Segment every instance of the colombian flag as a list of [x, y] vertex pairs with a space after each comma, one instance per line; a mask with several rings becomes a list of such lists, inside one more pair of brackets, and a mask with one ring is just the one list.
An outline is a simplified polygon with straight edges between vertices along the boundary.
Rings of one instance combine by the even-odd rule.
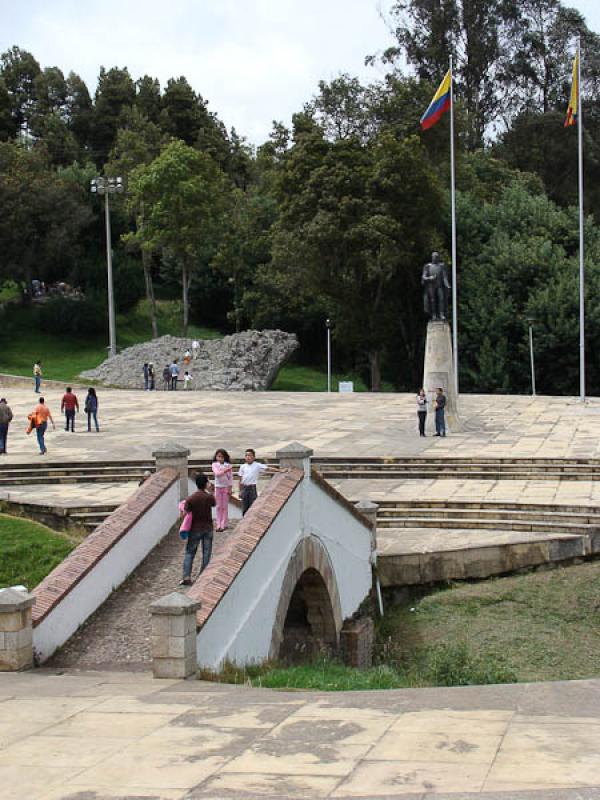
[[426, 130], [433, 126], [440, 118], [444, 113], [450, 109], [451, 101], [451, 82], [452, 78], [450, 69], [448, 70], [430, 104], [420, 121], [422, 130]]
[[574, 61], [573, 66], [572, 85], [570, 99], [567, 112], [567, 116], [564, 125], [565, 128], [576, 124], [577, 120], [578, 112], [579, 86], [579, 52], [577, 52]]

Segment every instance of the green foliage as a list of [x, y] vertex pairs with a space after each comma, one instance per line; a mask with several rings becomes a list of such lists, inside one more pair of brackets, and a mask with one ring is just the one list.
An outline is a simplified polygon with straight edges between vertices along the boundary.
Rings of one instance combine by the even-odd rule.
[[0, 586], [23, 585], [30, 589], [34, 588], [45, 576], [70, 553], [74, 546], [72, 542], [43, 525], [27, 520], [0, 514]]
[[439, 644], [432, 648], [427, 655], [425, 671], [432, 685], [441, 686], [459, 686], [506, 683], [517, 682], [516, 673], [502, 661], [474, 655], [465, 641]]
[[86, 338], [96, 335], [106, 327], [106, 307], [98, 298], [84, 298], [72, 299], [65, 297], [55, 297], [50, 299], [38, 308], [37, 320], [40, 330], [48, 333]]

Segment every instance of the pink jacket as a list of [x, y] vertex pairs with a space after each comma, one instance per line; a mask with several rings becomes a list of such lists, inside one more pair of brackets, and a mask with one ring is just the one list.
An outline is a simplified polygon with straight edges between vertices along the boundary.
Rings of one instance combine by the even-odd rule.
[[212, 470], [215, 477], [215, 488], [231, 488], [233, 484], [233, 469], [232, 465], [226, 462], [222, 464], [216, 461], [212, 463]]

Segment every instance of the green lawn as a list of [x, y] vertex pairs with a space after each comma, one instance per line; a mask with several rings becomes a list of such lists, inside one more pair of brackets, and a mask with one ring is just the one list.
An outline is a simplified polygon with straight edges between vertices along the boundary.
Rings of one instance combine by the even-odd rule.
[[[327, 371], [313, 367], [290, 364], [282, 367], [272, 388], [273, 391], [290, 391], [323, 392], [327, 391]], [[367, 392], [368, 388], [362, 379], [356, 375], [333, 373], [331, 388], [333, 392], [337, 392], [339, 381], [354, 381], [354, 392]], [[395, 391], [390, 384], [384, 383], [382, 391]]]
[[598, 678], [600, 670], [600, 561], [548, 571], [459, 585], [430, 594], [421, 599], [402, 605], [386, 606], [384, 618], [378, 622], [375, 667], [364, 671], [355, 670], [324, 659], [315, 663], [286, 669], [275, 664], [239, 669], [229, 664], [220, 675], [201, 674], [202, 678], [276, 688], [309, 689], [333, 691], [434, 686], [450, 686]]
[[73, 542], [43, 525], [26, 519], [0, 514], [0, 586], [23, 585], [30, 589], [34, 588], [50, 571], [68, 555], [75, 546]]

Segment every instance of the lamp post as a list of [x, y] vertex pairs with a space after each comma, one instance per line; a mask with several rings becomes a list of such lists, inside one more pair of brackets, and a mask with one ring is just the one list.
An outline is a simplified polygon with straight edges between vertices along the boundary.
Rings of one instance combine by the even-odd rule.
[[531, 378], [532, 396], [535, 397], [536, 395], [535, 370], [534, 353], [533, 342], [533, 325], [537, 320], [533, 317], [527, 317], [529, 336], [530, 361], [531, 369]]
[[91, 192], [94, 194], [104, 195], [107, 260], [108, 296], [109, 338], [109, 356], [112, 357], [116, 355], [116, 334], [114, 294], [112, 263], [112, 248], [110, 218], [109, 195], [114, 194], [121, 194], [124, 190], [123, 181], [121, 177], [110, 177], [108, 178], [100, 177], [91, 180]]
[[331, 391], [331, 321], [328, 317], [326, 320], [327, 342], [327, 392], [330, 393]]

